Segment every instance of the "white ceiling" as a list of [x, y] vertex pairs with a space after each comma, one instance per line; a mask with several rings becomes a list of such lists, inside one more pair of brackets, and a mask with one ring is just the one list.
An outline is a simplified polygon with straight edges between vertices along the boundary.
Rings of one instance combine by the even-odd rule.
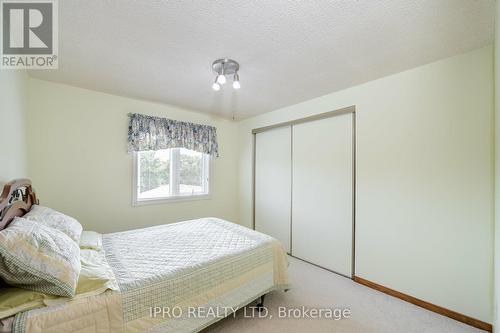
[[[65, 0], [59, 2], [59, 70], [31, 71], [30, 76], [110, 93], [161, 102], [228, 117], [235, 111], [238, 118], [244, 118], [273, 110], [443, 58], [487, 45], [492, 43], [494, 22], [494, 0], [313, 0], [291, 1], [279, 0], [193, 1]], [[228, 83], [217, 93], [211, 89], [213, 74], [210, 66], [213, 60], [222, 57], [232, 58], [241, 63], [240, 77], [242, 88], [236, 93]]]

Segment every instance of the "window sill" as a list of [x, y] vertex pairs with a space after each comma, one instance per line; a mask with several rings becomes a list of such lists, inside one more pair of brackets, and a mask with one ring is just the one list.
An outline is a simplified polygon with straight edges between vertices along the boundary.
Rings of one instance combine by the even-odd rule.
[[174, 196], [164, 198], [152, 199], [142, 199], [140, 200], [134, 199], [132, 203], [133, 206], [151, 205], [158, 204], [162, 204], [178, 202], [190, 201], [203, 200], [207, 200], [211, 199], [211, 195], [209, 194], [201, 194], [199, 195]]

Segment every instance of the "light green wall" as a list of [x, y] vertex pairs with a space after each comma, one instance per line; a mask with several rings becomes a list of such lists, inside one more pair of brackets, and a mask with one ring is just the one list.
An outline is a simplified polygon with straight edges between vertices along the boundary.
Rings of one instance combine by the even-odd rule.
[[239, 123], [240, 174], [240, 219], [242, 224], [251, 226], [251, 176], [252, 142], [251, 129], [355, 105], [357, 112], [356, 274], [361, 277], [444, 307], [492, 323], [493, 254], [493, 48], [487, 47], [472, 52], [446, 59], [246, 120]]
[[28, 77], [24, 71], [6, 70], [0, 70], [0, 141], [2, 145], [0, 156], [0, 183], [4, 183], [15, 178], [27, 177], [26, 168], [26, 113], [27, 83]]
[[[59, 210], [77, 218], [86, 229], [107, 232], [122, 230], [209, 216], [216, 216], [237, 222], [236, 178], [237, 166], [236, 127], [233, 122], [174, 107], [116, 96], [45, 81], [29, 79], [28, 143], [28, 172], [36, 186], [41, 203]], [[212, 162], [212, 199], [202, 200], [132, 207], [132, 155], [126, 152], [128, 116], [130, 112], [162, 116], [180, 120], [213, 125], [217, 126], [221, 157]]]

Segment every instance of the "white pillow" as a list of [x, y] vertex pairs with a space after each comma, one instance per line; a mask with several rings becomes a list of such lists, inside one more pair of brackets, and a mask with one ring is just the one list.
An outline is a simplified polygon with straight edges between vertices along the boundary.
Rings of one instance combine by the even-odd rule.
[[49, 227], [53, 228], [62, 232], [79, 244], [81, 235], [83, 229], [81, 224], [75, 219], [71, 217], [47, 207], [42, 206], [38, 205], [33, 205], [30, 211], [22, 217], [28, 220], [37, 222]]
[[90, 249], [98, 251], [102, 250], [102, 239], [101, 234], [98, 233], [94, 231], [83, 231], [81, 235], [80, 244], [79, 242], [80, 249]]
[[70, 297], [74, 297], [81, 268], [79, 246], [63, 232], [36, 222], [21, 218], [15, 218], [8, 227], [0, 232], [0, 277], [9, 284], [15, 286], [48, 294]]

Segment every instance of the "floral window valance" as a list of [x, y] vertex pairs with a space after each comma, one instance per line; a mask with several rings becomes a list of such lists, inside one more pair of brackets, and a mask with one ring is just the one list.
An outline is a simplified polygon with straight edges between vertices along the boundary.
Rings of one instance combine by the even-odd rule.
[[214, 157], [219, 157], [216, 128], [211, 126], [173, 120], [165, 118], [150, 116], [139, 114], [129, 114], [128, 151], [141, 151], [156, 150], [174, 148], [184, 148], [207, 154]]

